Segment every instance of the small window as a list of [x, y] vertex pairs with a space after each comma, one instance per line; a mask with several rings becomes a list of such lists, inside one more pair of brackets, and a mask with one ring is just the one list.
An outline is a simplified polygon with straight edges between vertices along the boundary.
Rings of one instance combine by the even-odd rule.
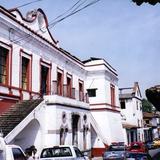
[[122, 109], [126, 109], [125, 102], [126, 101], [122, 101], [120, 102], [121, 108]]
[[140, 120], [138, 118], [137, 123], [138, 121], [138, 127], [140, 127]]
[[19, 148], [14, 148], [12, 149], [14, 160], [26, 160], [26, 158], [23, 153]]
[[149, 124], [149, 120], [146, 120], [146, 124]]
[[96, 97], [96, 89], [90, 89], [86, 90], [88, 91], [88, 96], [91, 97]]
[[138, 100], [137, 102], [136, 100], [137, 110], [139, 110]]

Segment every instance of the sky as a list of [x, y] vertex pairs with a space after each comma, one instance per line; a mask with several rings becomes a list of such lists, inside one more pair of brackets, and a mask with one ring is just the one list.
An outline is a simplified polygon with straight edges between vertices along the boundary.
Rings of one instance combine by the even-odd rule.
[[[59, 41], [59, 46], [68, 51], [75, 56], [82, 60], [88, 59], [91, 57], [103, 58], [117, 70], [119, 81], [119, 86], [120, 88], [133, 86], [134, 82], [138, 81], [143, 98], [145, 98], [145, 90], [155, 85], [160, 84], [160, 34], [160, 4], [153, 6], [145, 3], [140, 6], [138, 6], [130, 0], [101, 0], [93, 5], [62, 21], [50, 29], [54, 39]], [[41, 8], [47, 16], [49, 23], [59, 15], [63, 13], [79, 0], [43, 0], [31, 4], [18, 9], [25, 15], [30, 10]], [[11, 9], [34, 0], [0, 0], [0, 5], [7, 9]], [[88, 3], [94, 0], [87, 0]]]

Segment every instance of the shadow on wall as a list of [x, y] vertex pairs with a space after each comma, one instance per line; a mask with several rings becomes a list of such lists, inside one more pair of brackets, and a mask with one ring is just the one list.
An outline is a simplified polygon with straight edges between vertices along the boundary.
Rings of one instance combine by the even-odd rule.
[[37, 142], [39, 141], [37, 140], [41, 140], [40, 125], [38, 121], [38, 120], [35, 119], [33, 120], [18, 134], [12, 142], [14, 144], [21, 146], [23, 150], [24, 150], [29, 147], [33, 145], [38, 146]]

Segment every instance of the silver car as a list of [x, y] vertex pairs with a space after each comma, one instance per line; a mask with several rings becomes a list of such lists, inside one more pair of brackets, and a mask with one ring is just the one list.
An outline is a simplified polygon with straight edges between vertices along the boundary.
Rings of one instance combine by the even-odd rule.
[[125, 145], [117, 144], [113, 144], [111, 145], [110, 145], [108, 149], [104, 152], [103, 156], [103, 160], [114, 160], [112, 159], [117, 160], [124, 160], [126, 156], [126, 151], [127, 153]]

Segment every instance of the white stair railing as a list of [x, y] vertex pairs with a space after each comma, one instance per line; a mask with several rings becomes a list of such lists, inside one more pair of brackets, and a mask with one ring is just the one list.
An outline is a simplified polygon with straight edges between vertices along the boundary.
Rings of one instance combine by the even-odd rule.
[[104, 144], [108, 144], [107, 140], [103, 133], [102, 133], [101, 129], [93, 116], [91, 112], [90, 115], [90, 122], [92, 126], [97, 134], [101, 139]]

